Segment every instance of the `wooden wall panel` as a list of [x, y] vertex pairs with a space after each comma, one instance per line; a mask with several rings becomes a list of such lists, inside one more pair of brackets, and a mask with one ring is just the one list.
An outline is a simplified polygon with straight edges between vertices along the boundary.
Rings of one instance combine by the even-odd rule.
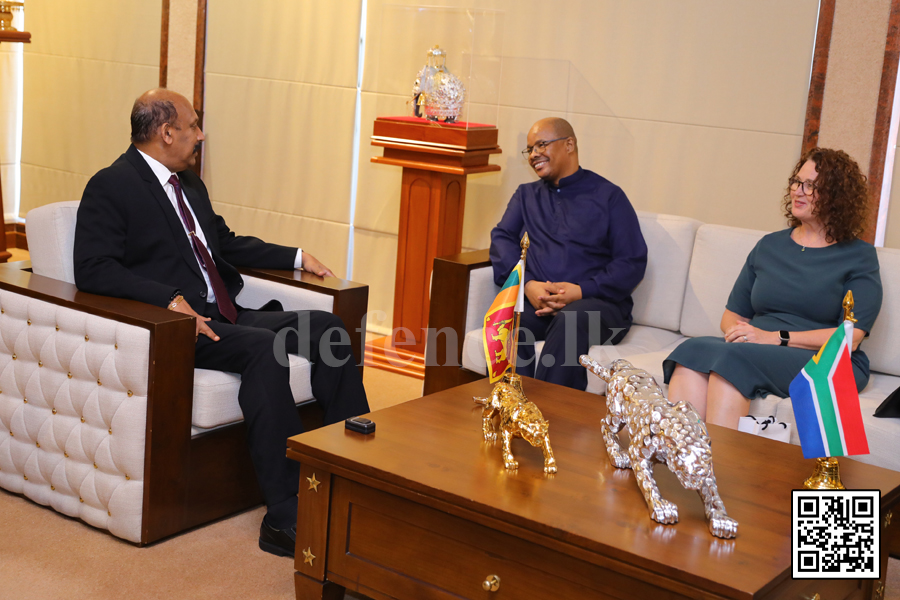
[[[870, 210], [864, 239], [871, 242], [875, 240], [879, 208], [881, 201], [882, 186], [886, 169], [892, 169], [893, 165], [885, 165], [891, 131], [890, 130], [892, 120], [898, 71], [898, 60], [900, 60], [900, 0], [892, 0], [887, 32], [873, 136], [870, 164], [868, 169]], [[900, 181], [892, 181], [892, 185], [900, 185]]]

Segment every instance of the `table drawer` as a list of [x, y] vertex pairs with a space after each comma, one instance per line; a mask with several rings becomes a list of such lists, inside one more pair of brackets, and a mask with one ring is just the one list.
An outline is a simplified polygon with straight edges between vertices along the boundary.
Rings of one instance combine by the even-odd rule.
[[764, 600], [809, 600], [813, 599], [820, 600], [855, 600], [864, 598], [860, 580], [833, 579], [829, 580], [789, 580], [763, 596]]
[[[645, 582], [640, 572], [633, 577], [570, 557], [558, 552], [409, 501], [337, 477], [334, 485], [331, 511], [327, 570], [329, 579], [353, 589], [381, 591], [395, 598], [435, 599], [454, 598], [485, 599], [515, 598], [644, 599], [671, 599], [691, 597], [716, 598], [675, 582], [670, 582], [681, 594]], [[483, 583], [493, 576], [499, 577], [499, 588], [493, 592], [483, 590]]]

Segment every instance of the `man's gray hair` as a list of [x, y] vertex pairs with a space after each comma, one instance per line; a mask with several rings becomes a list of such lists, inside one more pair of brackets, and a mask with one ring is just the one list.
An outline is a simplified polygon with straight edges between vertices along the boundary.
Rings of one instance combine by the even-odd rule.
[[178, 116], [175, 104], [172, 100], [152, 99], [139, 99], [134, 102], [131, 114], [131, 141], [136, 144], [148, 142], [152, 137], [154, 132], [162, 125], [166, 123], [175, 124]]

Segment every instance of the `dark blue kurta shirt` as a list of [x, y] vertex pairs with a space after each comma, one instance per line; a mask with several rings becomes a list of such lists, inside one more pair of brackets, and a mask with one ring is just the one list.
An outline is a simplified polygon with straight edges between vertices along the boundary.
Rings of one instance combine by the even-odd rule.
[[580, 168], [573, 175], [561, 179], [558, 186], [543, 180], [521, 185], [513, 195], [499, 224], [492, 230], [490, 254], [495, 282], [501, 287], [520, 258], [520, 240], [527, 230], [530, 240], [530, 247], [527, 254], [525, 283], [532, 280], [575, 283], [581, 287], [583, 298], [601, 298], [616, 304], [626, 318], [630, 318], [632, 306], [631, 293], [644, 276], [647, 260], [647, 250], [635, 211], [622, 189], [595, 173]]

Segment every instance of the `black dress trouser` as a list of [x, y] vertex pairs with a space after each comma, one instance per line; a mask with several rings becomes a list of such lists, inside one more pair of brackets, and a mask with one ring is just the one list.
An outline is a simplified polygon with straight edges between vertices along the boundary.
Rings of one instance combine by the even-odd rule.
[[[617, 344], [624, 338], [631, 326], [631, 319], [623, 315], [617, 306], [608, 301], [597, 298], [588, 298], [573, 302], [551, 316], [537, 316], [533, 307], [526, 301], [525, 309], [521, 315], [517, 361], [517, 373], [579, 390], [585, 390], [587, 383], [587, 371], [578, 361], [579, 356], [588, 353], [590, 346], [602, 344]], [[534, 341], [545, 341], [538, 364], [534, 362], [535, 354]]]
[[311, 364], [311, 385], [313, 395], [323, 408], [325, 425], [369, 412], [366, 394], [350, 345], [338, 343], [349, 339], [339, 317], [324, 311], [262, 311], [239, 309], [236, 325], [229, 323], [219, 313], [215, 304], [209, 302], [204, 314], [212, 319], [207, 324], [221, 338], [217, 342], [201, 334], [196, 344], [195, 367], [241, 374], [239, 402], [248, 431], [248, 444], [255, 471], [267, 508], [267, 522], [272, 526], [281, 529], [293, 526], [296, 521], [299, 464], [286, 457], [286, 439], [304, 431], [290, 389], [286, 355], [280, 361], [276, 353], [282, 350], [305, 357]]

